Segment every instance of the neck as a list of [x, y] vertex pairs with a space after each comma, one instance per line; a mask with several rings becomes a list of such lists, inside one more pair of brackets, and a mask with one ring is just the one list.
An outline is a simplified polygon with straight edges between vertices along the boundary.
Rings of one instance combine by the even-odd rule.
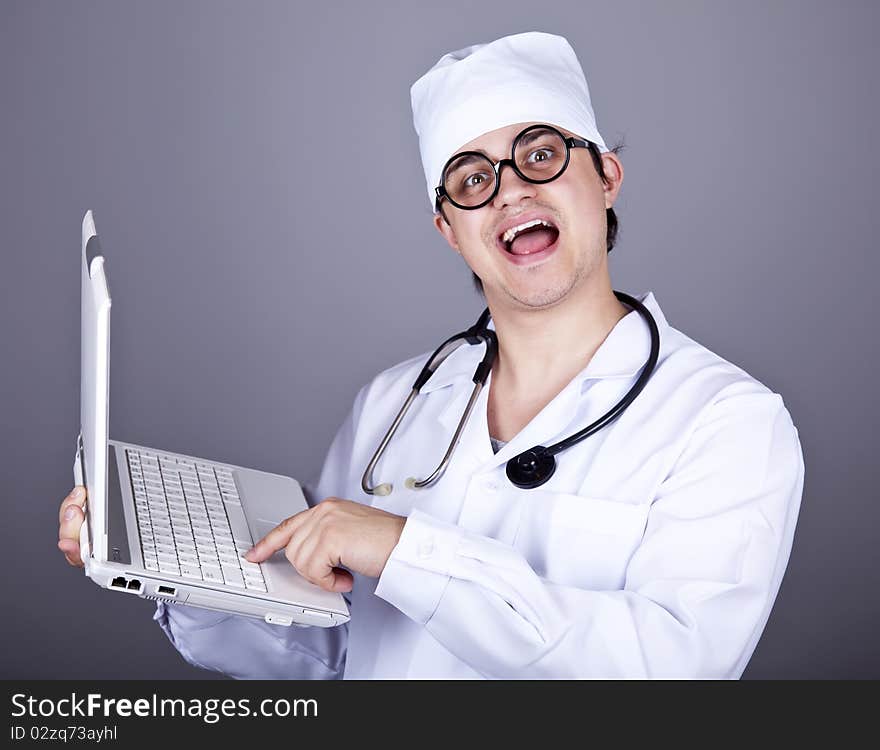
[[585, 284], [576, 294], [549, 308], [531, 309], [490, 303], [498, 342], [498, 354], [492, 373], [492, 381], [514, 397], [518, 394], [557, 393], [588, 365], [594, 354], [614, 327], [630, 310], [617, 299], [612, 290], [607, 275], [591, 286]]

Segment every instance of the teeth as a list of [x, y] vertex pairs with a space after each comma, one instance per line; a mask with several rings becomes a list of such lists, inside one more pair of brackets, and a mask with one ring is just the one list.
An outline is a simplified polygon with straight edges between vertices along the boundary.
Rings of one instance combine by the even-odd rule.
[[502, 240], [505, 244], [510, 244], [517, 234], [527, 229], [537, 225], [543, 225], [549, 227], [553, 226], [541, 219], [536, 219], [508, 229], [503, 235]]

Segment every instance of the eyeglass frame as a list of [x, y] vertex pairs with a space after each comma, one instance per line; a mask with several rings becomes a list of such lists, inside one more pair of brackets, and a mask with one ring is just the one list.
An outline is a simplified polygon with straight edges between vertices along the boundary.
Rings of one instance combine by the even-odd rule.
[[[531, 184], [545, 184], [556, 180], [565, 172], [570, 161], [571, 152], [572, 148], [587, 148], [596, 157], [598, 148], [593, 142], [573, 137], [568, 137], [552, 125], [538, 123], [527, 127], [518, 133], [512, 141], [510, 158], [505, 158], [493, 163], [485, 153], [478, 151], [466, 151], [457, 153], [450, 157], [444, 165], [441, 171], [441, 183], [435, 187], [435, 212], [441, 213], [440, 202], [444, 198], [454, 206], [462, 210], [475, 210], [481, 208], [491, 202], [497, 195], [500, 189], [501, 179], [501, 168], [506, 165], [510, 165], [519, 178]], [[559, 172], [551, 178], [539, 180], [527, 177], [518, 169], [515, 160], [517, 142], [528, 132], [536, 129], [550, 130], [558, 135], [566, 146], [566, 155], [565, 160]], [[447, 169], [453, 161], [465, 155], [470, 155], [482, 158], [489, 162], [493, 167], [495, 179], [495, 186], [491, 195], [483, 202], [474, 206], [465, 206], [458, 203], [447, 193], [445, 186], [445, 177]]]

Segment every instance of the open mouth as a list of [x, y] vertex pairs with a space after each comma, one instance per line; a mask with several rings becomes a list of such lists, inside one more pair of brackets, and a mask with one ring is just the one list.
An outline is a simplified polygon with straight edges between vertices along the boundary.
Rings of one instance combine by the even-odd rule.
[[551, 221], [541, 218], [536, 218], [509, 228], [497, 236], [497, 242], [501, 248], [511, 255], [520, 256], [536, 255], [550, 248], [555, 244], [559, 237], [559, 230]]

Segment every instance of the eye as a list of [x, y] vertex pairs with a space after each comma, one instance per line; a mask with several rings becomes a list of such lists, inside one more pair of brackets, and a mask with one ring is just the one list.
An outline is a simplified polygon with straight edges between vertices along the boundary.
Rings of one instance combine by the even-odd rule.
[[527, 158], [527, 163], [538, 163], [547, 161], [553, 158], [553, 150], [549, 148], [540, 148], [530, 153]]
[[477, 172], [470, 175], [466, 177], [463, 181], [463, 186], [466, 188], [472, 188], [477, 186], [483, 183], [487, 178], [486, 174], [481, 172]]

